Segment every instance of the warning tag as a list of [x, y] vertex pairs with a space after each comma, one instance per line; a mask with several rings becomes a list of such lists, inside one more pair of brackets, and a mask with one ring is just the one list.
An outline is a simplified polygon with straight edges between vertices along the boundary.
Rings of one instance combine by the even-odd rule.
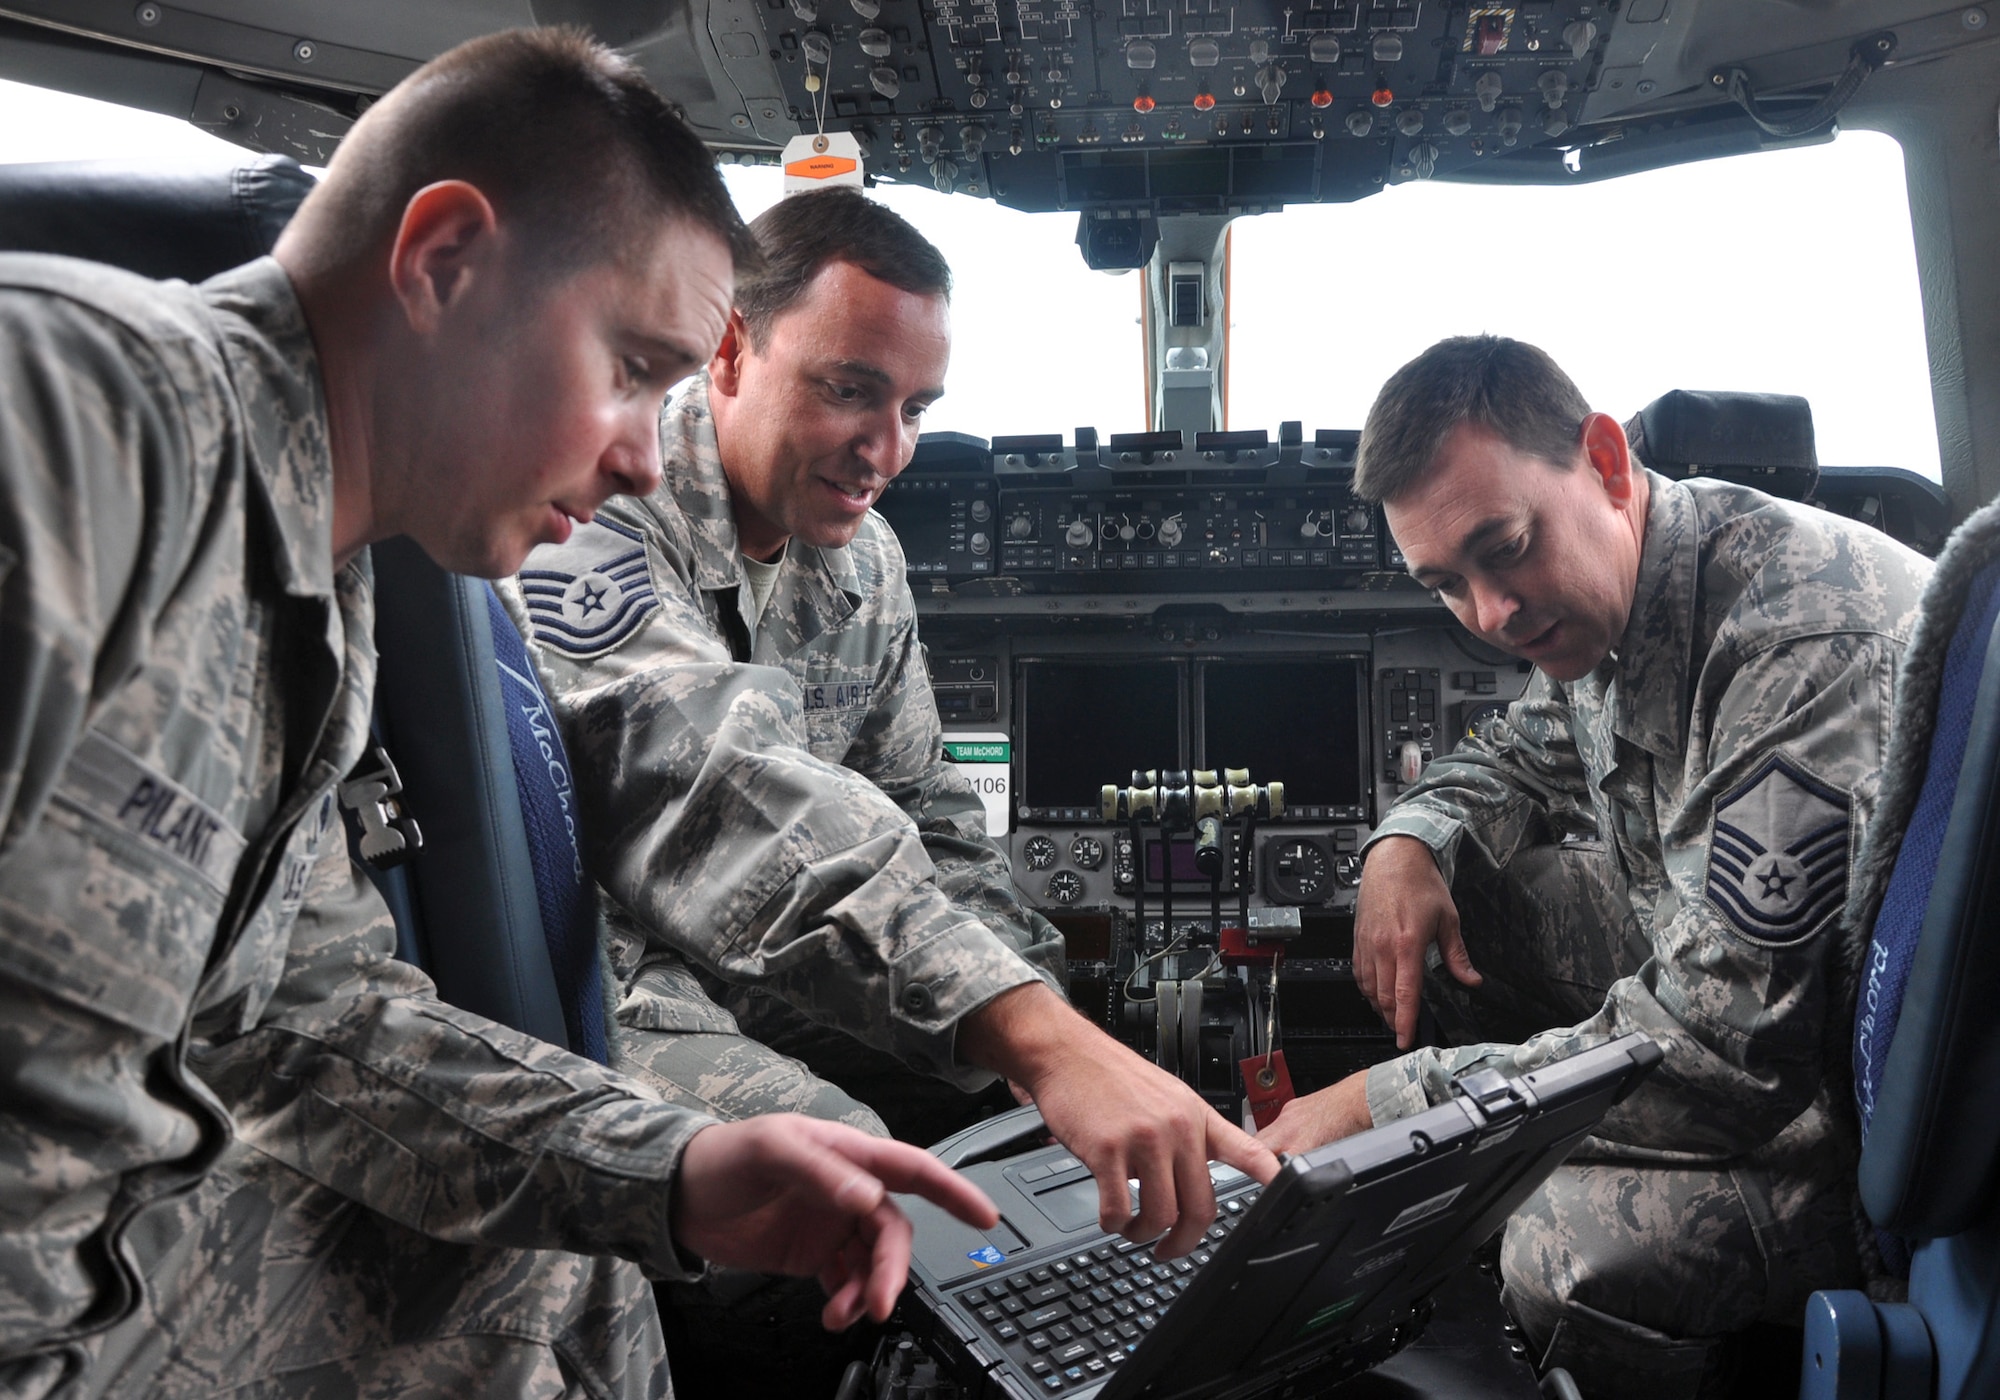
[[1260, 1130], [1270, 1125], [1295, 1095], [1283, 1049], [1272, 1051], [1267, 1061], [1265, 1056], [1252, 1056], [1239, 1061], [1239, 1067], [1246, 1090], [1246, 1095], [1256, 1127]]
[[857, 137], [852, 132], [830, 132], [817, 134], [802, 134], [791, 139], [783, 152], [784, 190], [787, 194], [839, 185], [863, 186], [862, 153]]
[[951, 733], [944, 736], [944, 759], [971, 783], [984, 804], [988, 836], [999, 837], [1009, 833], [1011, 814], [1010, 776], [1011, 768], [1011, 739], [1006, 733]]

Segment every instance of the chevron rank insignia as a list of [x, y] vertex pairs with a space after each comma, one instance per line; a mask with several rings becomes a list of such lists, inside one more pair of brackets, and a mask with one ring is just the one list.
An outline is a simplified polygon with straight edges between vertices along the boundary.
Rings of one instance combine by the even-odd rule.
[[1773, 757], [1745, 782], [1723, 797], [1716, 807], [1706, 892], [1709, 902], [1746, 936], [1761, 943], [1790, 944], [1807, 938], [1843, 905], [1846, 896], [1851, 804], [1847, 795], [1824, 786], [1781, 758]]
[[601, 519], [577, 526], [565, 544], [541, 546], [532, 552], [518, 577], [536, 640], [573, 657], [585, 659], [602, 655], [628, 640], [660, 605], [650, 579], [645, 546], [637, 530]]

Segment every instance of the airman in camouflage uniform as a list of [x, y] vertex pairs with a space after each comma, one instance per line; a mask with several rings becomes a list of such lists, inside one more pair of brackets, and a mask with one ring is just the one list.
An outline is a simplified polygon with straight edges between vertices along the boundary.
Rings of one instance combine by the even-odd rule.
[[535, 550], [517, 581], [542, 669], [573, 741], [587, 832], [617, 833], [598, 869], [616, 903], [607, 914], [612, 973], [622, 983], [620, 1058], [668, 1095], [730, 1117], [794, 1108], [881, 1129], [872, 1110], [739, 1031], [733, 1016], [698, 983], [688, 958], [734, 982], [764, 988], [920, 1070], [974, 1090], [992, 1075], [958, 1061], [952, 1042], [958, 1020], [1002, 992], [1036, 979], [1061, 987], [1062, 940], [1049, 923], [1019, 905], [1004, 856], [986, 839], [980, 799], [942, 757], [942, 730], [927, 681], [901, 549], [886, 522], [871, 512], [846, 547], [790, 546], [752, 640], [749, 589], [716, 443], [705, 375], [671, 401], [660, 425], [665, 484], [649, 498], [614, 502], [564, 544]]
[[[644, 1277], [686, 1278], [706, 1255], [750, 1266], [826, 1269], [831, 1324], [886, 1309], [897, 1284], [860, 1253], [883, 1228], [881, 1185], [903, 1175], [947, 1192], [921, 1154], [803, 1119], [721, 1126], [599, 1066], [441, 1003], [423, 974], [393, 960], [394, 934], [379, 897], [349, 862], [333, 794], [366, 745], [374, 668], [368, 539], [406, 527], [449, 562], [525, 555], [508, 530], [556, 531], [546, 492], [587, 511], [620, 485], [646, 487], [659, 396], [616, 389], [637, 447], [559, 441], [560, 462], [484, 459], [483, 493], [441, 542], [434, 528], [463, 501], [400, 519], [383, 493], [355, 500], [356, 473], [399, 465], [411, 424], [476, 403], [394, 404], [370, 395], [371, 357], [421, 346], [400, 369], [464, 369], [463, 341], [496, 297], [521, 310], [533, 355], [575, 350], [575, 310], [610, 304], [705, 351], [720, 334], [740, 228], [697, 143], [630, 66], [572, 34], [481, 40], [444, 57], [370, 111], [277, 252], [195, 289], [59, 258], [0, 257], [0, 877], [0, 1387], [6, 1395], [667, 1395], [658, 1317]], [[709, 305], [673, 272], [639, 287], [577, 274], [582, 302], [523, 294], [522, 266], [501, 259], [494, 209], [472, 184], [433, 181], [392, 242], [417, 330], [384, 331], [382, 262], [348, 274], [322, 255], [368, 243], [339, 203], [409, 113], [466, 119], [457, 94], [495, 82], [537, 122], [546, 81], [664, 122], [709, 202], [645, 207], [688, 284], [710, 279]], [[360, 392], [373, 454], [339, 442], [341, 396]], [[808, 1201], [774, 1236], [753, 1215], [799, 1190]], [[552, 405], [615, 388], [595, 372], [588, 389], [551, 385]], [[527, 404], [515, 423], [533, 427], [553, 410]]]
[[[1522, 577], [1568, 538], [1548, 517], [1474, 505], [1462, 516], [1416, 516], [1437, 488], [1473, 495], [1473, 480], [1563, 482], [1554, 454], [1498, 465], [1481, 451], [1528, 455], [1504, 427], [1466, 409], [1425, 477], [1384, 494], [1411, 565], [1484, 638], [1539, 663], [1525, 694], [1490, 732], [1435, 760], [1385, 816], [1371, 839], [1357, 930], [1357, 974], [1388, 1016], [1414, 1011], [1394, 960], [1406, 948], [1429, 958], [1423, 991], [1452, 1042], [1378, 1065], [1365, 1074], [1366, 1120], [1384, 1124], [1446, 1099], [1453, 1076], [1483, 1064], [1514, 1074], [1620, 1034], [1644, 1030], [1667, 1048], [1665, 1061], [1509, 1224], [1502, 1257], [1509, 1303], [1549, 1363], [1568, 1366], [1587, 1393], [1680, 1398], [1721, 1383], [1730, 1359], [1720, 1339], [1761, 1319], [1795, 1326], [1810, 1290], [1854, 1285], [1861, 1267], [1854, 1213], [1855, 1129], [1838, 1072], [1829, 1077], [1829, 1016], [1845, 973], [1838, 924], [1851, 868], [1877, 796], [1898, 670], [1929, 564], [1870, 528], [1728, 484], [1644, 475], [1629, 605], [1611, 648], [1592, 647], [1586, 606], [1569, 613]], [[1376, 858], [1396, 855], [1418, 841], [1458, 907], [1431, 945], [1368, 940], [1366, 908], [1420, 907], [1424, 889]], [[1429, 368], [1479, 379], [1521, 346], [1482, 339], [1435, 347]], [[1568, 486], [1600, 488], [1599, 459], [1625, 442], [1610, 419], [1583, 417], [1583, 463], [1570, 456]], [[1370, 421], [1389, 403], [1403, 414], [1424, 399], [1392, 379]], [[1450, 552], [1459, 525], [1499, 521], [1459, 557]]]
[[[1276, 1161], [1182, 1085], [1092, 1027], [1062, 1002], [1062, 941], [1050, 924], [1021, 906], [972, 788], [945, 760], [900, 546], [871, 503], [911, 458], [923, 408], [939, 394], [948, 355], [948, 268], [920, 234], [857, 191], [823, 191], [786, 200], [755, 223], [768, 266], [742, 287], [722, 351], [662, 415], [663, 486], [645, 499], [615, 504], [566, 543], [533, 552], [511, 596], [566, 732], [595, 876], [613, 900], [610, 962], [623, 985], [619, 1058], [668, 1096], [729, 1117], [787, 1106], [862, 1123], [922, 1075], [973, 1090], [1004, 1074], [1032, 1091], [1054, 1130], [1098, 1174], [1107, 1225], [1150, 1235], [1174, 1226], [1168, 1252], [1191, 1249], [1214, 1213], [1202, 1160], [1213, 1155], [1267, 1177]], [[901, 1063], [868, 1108], [767, 1048], [780, 1035], [823, 1070], [827, 1050], [865, 1046]], [[1131, 1219], [1127, 1177], [1142, 1179], [1142, 1216]]]

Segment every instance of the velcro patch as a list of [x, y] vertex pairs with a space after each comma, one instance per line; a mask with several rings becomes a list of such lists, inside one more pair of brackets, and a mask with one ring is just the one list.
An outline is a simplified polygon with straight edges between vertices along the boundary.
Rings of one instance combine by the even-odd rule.
[[605, 654], [629, 639], [660, 605], [652, 585], [642, 535], [627, 527], [601, 519], [577, 527], [565, 544], [541, 546], [532, 552], [518, 577], [536, 640], [568, 655], [585, 659]]
[[805, 684], [802, 689], [802, 706], [806, 712], [863, 710], [869, 707], [875, 686], [873, 681]]
[[1851, 806], [1849, 797], [1816, 781], [1782, 758], [1774, 757], [1716, 806], [1706, 891], [1709, 902], [1743, 934], [1761, 943], [1790, 944], [1807, 938], [1844, 904], [1847, 886]]
[[126, 831], [145, 846], [193, 874], [218, 894], [226, 894], [246, 849], [246, 840], [221, 813], [202, 802], [194, 793], [101, 734], [91, 730], [84, 735], [72, 755], [54, 796], [69, 806]]

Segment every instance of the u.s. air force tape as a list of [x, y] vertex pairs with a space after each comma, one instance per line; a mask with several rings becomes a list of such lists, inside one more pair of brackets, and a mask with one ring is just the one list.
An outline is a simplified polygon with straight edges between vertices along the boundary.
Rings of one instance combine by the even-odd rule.
[[184, 787], [101, 734], [90, 731], [77, 746], [53, 795], [57, 801], [127, 832], [148, 847], [195, 875], [217, 892], [226, 894], [247, 842], [225, 818]]
[[1708, 901], [1744, 934], [1760, 942], [1782, 944], [1801, 940], [1817, 930], [1843, 904], [1846, 895], [1851, 805], [1847, 795], [1820, 783], [1784, 759], [1774, 756], [1717, 804], [1707, 880]]
[[536, 640], [573, 657], [586, 659], [606, 654], [632, 636], [660, 604], [652, 585], [643, 539], [638, 532], [609, 521], [597, 520], [577, 527], [563, 545], [543, 545], [532, 552], [518, 577]]

